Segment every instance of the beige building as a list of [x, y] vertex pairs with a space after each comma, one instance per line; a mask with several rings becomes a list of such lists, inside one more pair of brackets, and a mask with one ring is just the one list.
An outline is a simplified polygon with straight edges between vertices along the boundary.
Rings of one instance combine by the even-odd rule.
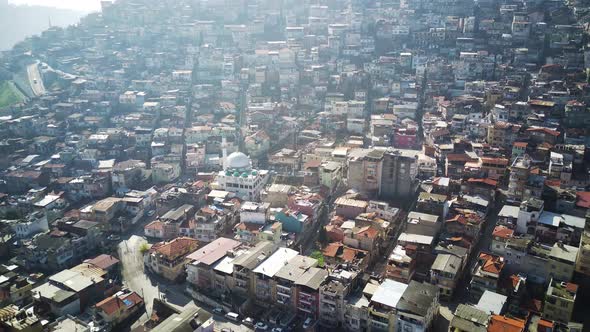
[[156, 273], [169, 280], [174, 281], [178, 280], [185, 273], [185, 264], [188, 262], [186, 256], [197, 249], [199, 242], [195, 239], [184, 237], [179, 237], [167, 242], [160, 242], [153, 245], [144, 257], [144, 263], [148, 269]]
[[353, 149], [349, 154], [347, 163], [348, 165], [348, 172], [347, 174], [348, 186], [358, 191], [362, 194], [372, 197], [378, 195], [380, 191], [384, 151], [373, 149]]

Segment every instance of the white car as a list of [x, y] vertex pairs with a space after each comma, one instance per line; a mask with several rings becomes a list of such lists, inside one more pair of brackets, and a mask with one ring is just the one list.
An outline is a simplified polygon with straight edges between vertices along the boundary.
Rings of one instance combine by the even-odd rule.
[[309, 317], [310, 318], [307, 318], [304, 322], [302, 327], [304, 328], [302, 329], [307, 329], [311, 327], [313, 324], [313, 319]]
[[254, 319], [250, 317], [248, 317], [243, 320], [242, 319], [242, 324], [247, 325], [245, 326], [250, 326], [250, 327], [254, 326]]

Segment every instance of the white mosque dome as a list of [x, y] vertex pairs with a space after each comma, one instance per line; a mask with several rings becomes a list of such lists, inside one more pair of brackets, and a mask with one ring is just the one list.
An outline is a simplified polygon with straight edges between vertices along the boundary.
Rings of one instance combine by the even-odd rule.
[[249, 157], [243, 153], [239, 152], [232, 152], [227, 158], [227, 162], [226, 164], [228, 169], [247, 169], [251, 168], [251, 161]]

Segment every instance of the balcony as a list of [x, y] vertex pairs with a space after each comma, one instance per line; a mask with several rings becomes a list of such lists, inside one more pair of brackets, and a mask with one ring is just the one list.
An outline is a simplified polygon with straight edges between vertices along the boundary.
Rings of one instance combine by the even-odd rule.
[[299, 302], [308, 305], [312, 305], [314, 302], [314, 298], [312, 297], [304, 297], [300, 296], [299, 298]]
[[334, 305], [322, 304], [321, 309], [322, 312], [325, 313], [332, 313], [336, 312], [336, 307]]
[[321, 302], [323, 303], [332, 304], [330, 305], [335, 305], [336, 303], [333, 297], [328, 296], [324, 296], [321, 298]]

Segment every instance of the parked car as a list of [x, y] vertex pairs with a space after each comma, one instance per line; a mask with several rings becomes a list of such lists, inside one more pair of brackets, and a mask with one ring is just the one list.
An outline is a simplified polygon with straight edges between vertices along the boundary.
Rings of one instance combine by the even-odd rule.
[[233, 312], [230, 312], [225, 315], [226, 318], [235, 322], [239, 322], [239, 316], [238, 314]]
[[255, 325], [255, 331], [268, 331], [269, 327], [263, 322], [257, 322]]
[[214, 308], [212, 311], [213, 313], [218, 315], [222, 315], [224, 311], [223, 310], [222, 308], [216, 307], [218, 308]]
[[250, 326], [250, 327], [254, 326], [254, 319], [250, 317], [246, 317], [246, 318], [242, 320], [242, 324], [247, 325], [245, 326]]
[[156, 211], [154, 210], [150, 210], [147, 212], [147, 216], [150, 217], [154, 216]]
[[115, 234], [112, 234], [107, 237], [107, 239], [110, 241], [119, 241], [121, 240], [120, 236]]
[[311, 327], [313, 324], [313, 319], [310, 317], [308, 317], [304, 322], [302, 326], [304, 328], [302, 329], [307, 329]]

